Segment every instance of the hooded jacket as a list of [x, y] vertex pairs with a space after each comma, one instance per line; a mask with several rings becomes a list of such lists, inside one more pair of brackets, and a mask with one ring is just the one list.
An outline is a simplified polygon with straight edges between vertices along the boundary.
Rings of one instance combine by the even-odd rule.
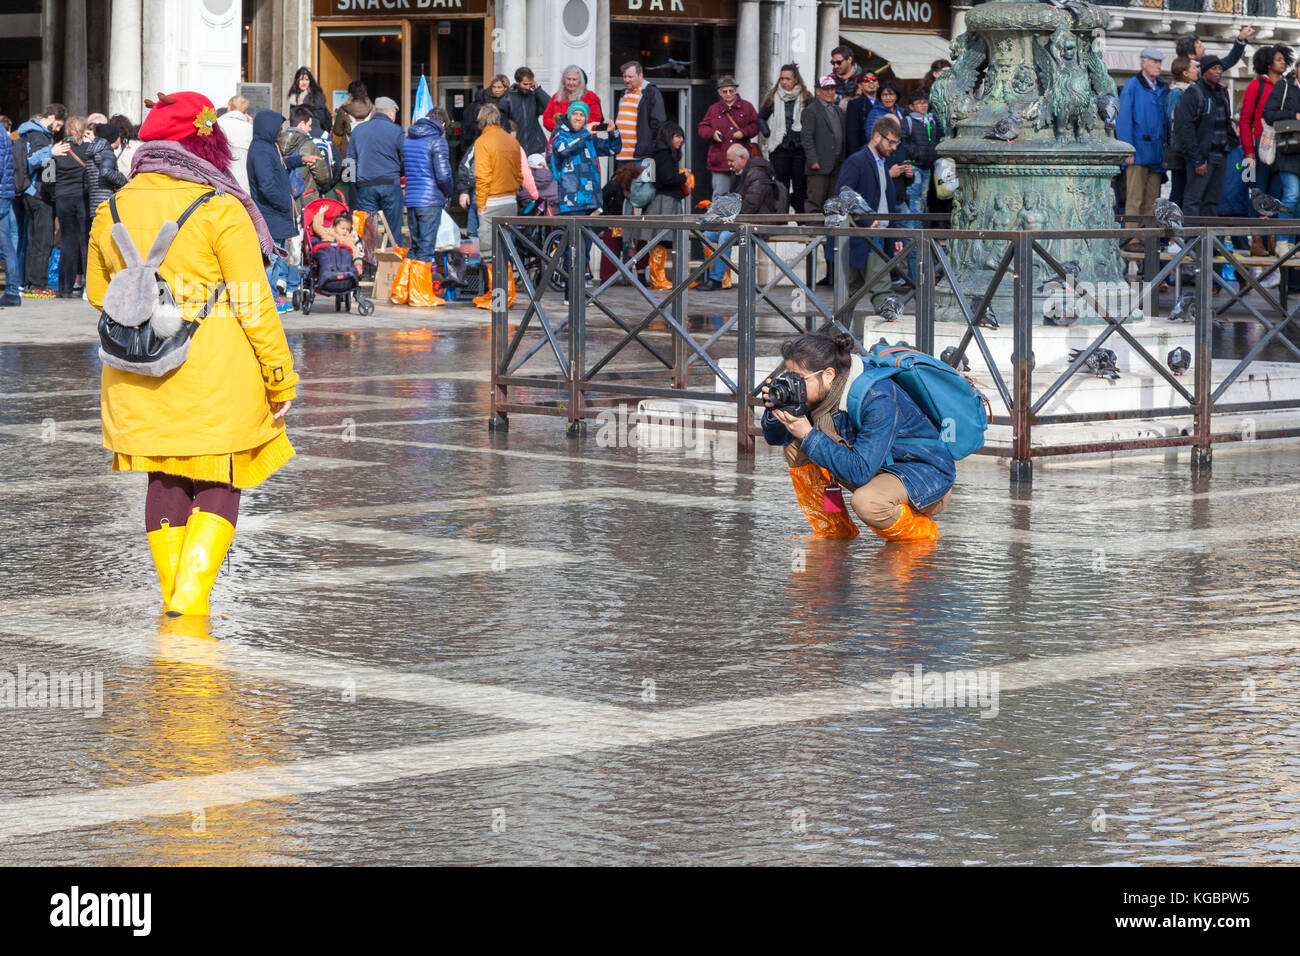
[[[1186, 164], [1193, 167], [1210, 162], [1223, 162], [1226, 156], [1240, 143], [1230, 120], [1232, 112], [1225, 89], [1221, 83], [1212, 88], [1199, 78], [1184, 93], [1175, 111], [1175, 121], [1178, 145]], [[1215, 130], [1221, 121], [1226, 128], [1223, 142], [1216, 149], [1214, 142]], [[1270, 118], [1266, 107], [1265, 118]]]
[[53, 144], [53, 135], [40, 123], [30, 120], [20, 125], [18, 131], [20, 140], [25, 144], [28, 186], [25, 191], [25, 195], [38, 196], [39, 177], [38, 171], [51, 156], [51, 148]]
[[508, 121], [513, 121], [518, 127], [516, 135], [526, 154], [545, 152], [547, 137], [540, 124], [540, 119], [545, 110], [550, 98], [539, 85], [527, 92], [520, 90], [517, 83], [512, 85], [499, 104], [502, 128], [508, 130]]
[[303, 165], [302, 158], [298, 152], [283, 158], [275, 142], [285, 117], [273, 110], [258, 111], [253, 123], [253, 137], [247, 154], [247, 170], [251, 196], [261, 212], [273, 239], [281, 242], [297, 233], [288, 170]]
[[[330, 162], [316, 142], [312, 138], [292, 127], [279, 133], [276, 140], [277, 149], [286, 157], [296, 154], [302, 157], [311, 156], [317, 157], [318, 161], [310, 166], [304, 163], [298, 172], [290, 175], [291, 189], [302, 188], [301, 194], [294, 197], [295, 219], [296, 224], [305, 205], [327, 194], [333, 182], [333, 173]], [[319, 127], [313, 126], [315, 132]]]
[[403, 170], [402, 156], [405, 139], [402, 129], [385, 114], [376, 112], [374, 116], [354, 130], [348, 145], [347, 158], [353, 161], [357, 186], [399, 186]]
[[[543, 114], [542, 120], [544, 128], [553, 133], [556, 128], [558, 121], [566, 117], [571, 104], [561, 89], [551, 98]], [[581, 101], [589, 107], [588, 125], [594, 125], [603, 122], [603, 117], [599, 97], [588, 88], [581, 97]]]
[[[101, 402], [104, 447], [123, 454], [162, 457], [220, 455], [256, 448], [284, 434], [284, 421], [274, 421], [271, 403], [294, 399], [297, 374], [267, 283], [254, 224], [239, 198], [220, 194], [196, 210], [179, 231], [159, 271], [187, 316], [198, 312], [209, 290], [224, 281], [228, 290], [196, 330], [187, 359], [178, 369], [158, 379], [105, 366], [102, 371]], [[174, 218], [209, 187], [156, 173], [140, 173], [121, 189], [116, 199], [120, 217], [139, 251], [147, 250], [166, 220]], [[112, 219], [101, 215], [90, 228], [86, 296], [95, 310], [101, 309], [109, 280], [126, 265], [110, 234]], [[282, 452], [286, 460], [293, 452], [286, 444]], [[266, 139], [260, 144], [273, 151], [273, 143]]]
[[760, 156], [748, 158], [744, 168], [737, 178], [734, 189], [742, 198], [741, 215], [773, 214], [777, 212], [777, 203], [778, 189], [774, 168], [768, 159]]
[[98, 137], [87, 144], [87, 168], [89, 187], [89, 219], [94, 220], [98, 207], [109, 199], [115, 191], [125, 185], [127, 178], [117, 169], [116, 158], [109, 142]]
[[246, 163], [248, 148], [251, 143], [253, 132], [251, 120], [245, 113], [237, 111], [229, 111], [218, 118], [217, 123], [225, 135], [230, 146], [232, 158], [230, 170], [238, 183], [247, 191], [248, 187]]
[[918, 113], [910, 110], [902, 126], [902, 142], [894, 158], [894, 164], [909, 160], [917, 169], [931, 169], [937, 157], [936, 149], [941, 137], [938, 120], [930, 113]]
[[408, 128], [402, 148], [402, 162], [406, 177], [405, 205], [410, 208], [445, 207], [453, 189], [453, 175], [450, 163], [449, 149], [442, 124], [433, 118], [425, 117], [418, 120]]
[[565, 123], [557, 127], [552, 147], [552, 167], [557, 185], [559, 210], [563, 214], [589, 213], [601, 206], [601, 180], [598, 156], [616, 156], [622, 145], [619, 132], [614, 128], [607, 137], [595, 136], [586, 128], [576, 132]]

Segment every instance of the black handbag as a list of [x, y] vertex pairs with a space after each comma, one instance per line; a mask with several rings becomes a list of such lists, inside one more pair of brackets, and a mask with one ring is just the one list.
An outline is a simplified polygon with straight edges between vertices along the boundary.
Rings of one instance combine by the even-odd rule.
[[1273, 124], [1275, 135], [1276, 152], [1280, 154], [1295, 154], [1300, 153], [1300, 120], [1283, 120]]

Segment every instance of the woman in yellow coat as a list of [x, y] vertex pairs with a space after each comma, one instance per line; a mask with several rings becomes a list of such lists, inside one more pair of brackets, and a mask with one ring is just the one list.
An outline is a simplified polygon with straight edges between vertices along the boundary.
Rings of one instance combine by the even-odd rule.
[[[208, 614], [210, 592], [234, 536], [241, 490], [261, 483], [294, 455], [282, 421], [295, 395], [296, 374], [261, 258], [275, 249], [260, 212], [228, 172], [230, 151], [209, 100], [197, 93], [185, 92], [159, 98], [141, 127], [130, 181], [114, 195], [118, 214], [138, 250], [149, 250], [164, 222], [177, 219], [194, 200], [216, 188], [217, 193], [185, 220], [158, 270], [187, 320], [195, 318], [221, 283], [226, 287], [193, 334], [187, 359], [161, 378], [104, 366], [101, 379], [102, 443], [113, 452], [112, 470], [148, 472], [144, 523], [168, 614]], [[107, 202], [99, 208], [90, 233], [87, 295], [98, 310], [112, 276], [127, 265], [111, 235], [113, 220]]]

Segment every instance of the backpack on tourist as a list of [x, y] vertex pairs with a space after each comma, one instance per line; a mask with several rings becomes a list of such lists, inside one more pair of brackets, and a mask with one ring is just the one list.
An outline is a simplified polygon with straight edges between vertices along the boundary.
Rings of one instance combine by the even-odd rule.
[[193, 212], [217, 194], [211, 189], [193, 201], [177, 219], [164, 222], [146, 256], [141, 257], [126, 227], [119, 218], [115, 196], [108, 200], [113, 222], [111, 234], [126, 264], [125, 268], [114, 274], [105, 292], [99, 326], [100, 344], [99, 357], [105, 366], [158, 378], [180, 366], [187, 358], [192, 338], [202, 320], [206, 318], [225, 289], [225, 283], [219, 283], [194, 319], [186, 320], [167, 285], [158, 271], [180, 229]]

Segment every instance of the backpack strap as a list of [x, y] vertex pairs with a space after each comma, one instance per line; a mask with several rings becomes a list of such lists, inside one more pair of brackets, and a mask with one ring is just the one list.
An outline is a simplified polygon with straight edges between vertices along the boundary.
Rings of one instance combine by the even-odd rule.
[[190, 216], [202, 205], [209, 201], [216, 195], [215, 190], [210, 190], [194, 200], [174, 222], [170, 221], [164, 223], [145, 257], [144, 263], [156, 270], [160, 267], [180, 229]]

